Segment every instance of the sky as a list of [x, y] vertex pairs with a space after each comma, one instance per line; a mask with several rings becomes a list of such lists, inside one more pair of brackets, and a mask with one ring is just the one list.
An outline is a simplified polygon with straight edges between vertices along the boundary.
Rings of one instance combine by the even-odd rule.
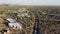
[[55, 6], [60, 6], [60, 0], [0, 0], [0, 4], [14, 4], [25, 5], [47, 5], [50, 6], [48, 5]]

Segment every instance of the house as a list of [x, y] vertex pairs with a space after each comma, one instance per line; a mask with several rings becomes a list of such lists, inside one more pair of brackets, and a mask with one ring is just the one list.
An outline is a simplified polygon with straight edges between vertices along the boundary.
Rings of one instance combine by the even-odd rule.
[[11, 18], [6, 18], [8, 19], [4, 19], [4, 23], [6, 26], [10, 26], [7, 24], [12, 23], [13, 23], [17, 21]]
[[14, 29], [21, 29], [22, 28], [20, 24], [15, 20], [11, 18], [6, 18], [8, 19], [4, 19], [4, 24], [9, 27], [12, 27]]
[[13, 23], [17, 21], [12, 18], [7, 18], [6, 20], [10, 21], [10, 23]]
[[6, 26], [10, 26], [7, 24], [11, 22], [6, 19], [4, 19], [4, 23]]
[[31, 16], [27, 14], [29, 13], [18, 13], [17, 16], [20, 17], [25, 17], [25, 16], [29, 17]]
[[29, 13], [28, 15], [29, 11], [27, 10], [25, 9], [27, 8], [23, 8], [19, 10], [17, 11], [19, 11], [17, 15], [19, 17], [26, 17], [24, 16], [30, 17]]
[[41, 11], [39, 11], [43, 14], [47, 14], [45, 12]]
[[17, 30], [22, 28], [21, 25], [20, 25], [17, 23], [9, 23], [9, 27], [12, 27], [13, 29], [17, 29]]
[[60, 19], [60, 15], [58, 14], [47, 14], [47, 16], [51, 18]]

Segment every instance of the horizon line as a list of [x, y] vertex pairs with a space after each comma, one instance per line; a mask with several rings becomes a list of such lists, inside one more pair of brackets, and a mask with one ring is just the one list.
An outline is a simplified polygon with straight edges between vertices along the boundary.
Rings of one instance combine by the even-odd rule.
[[21, 4], [5, 4], [4, 3], [0, 4], [1, 5], [10, 5], [14, 6], [12, 5], [23, 6], [53, 6], [60, 7], [60, 5], [29, 5], [23, 4], [25, 5]]

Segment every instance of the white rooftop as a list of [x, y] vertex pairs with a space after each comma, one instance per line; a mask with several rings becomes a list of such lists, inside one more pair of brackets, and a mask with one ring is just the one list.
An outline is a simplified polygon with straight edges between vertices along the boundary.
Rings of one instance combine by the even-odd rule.
[[[21, 29], [22, 27], [20, 24], [16, 23], [9, 23], [9, 26], [12, 27], [13, 27], [13, 29]], [[18, 28], [16, 28], [16, 27], [17, 27]]]
[[15, 20], [11, 18], [8, 18], [6, 19], [12, 23], [16, 21], [17, 20]]

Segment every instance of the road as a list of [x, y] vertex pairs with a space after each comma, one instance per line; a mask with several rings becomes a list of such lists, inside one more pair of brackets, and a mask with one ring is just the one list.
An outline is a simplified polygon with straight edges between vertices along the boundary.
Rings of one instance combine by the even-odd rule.
[[35, 10], [34, 14], [35, 18], [34, 19], [35, 21], [33, 29], [33, 33], [31, 34], [41, 34], [40, 30], [41, 28], [39, 25], [39, 17], [37, 12]]

